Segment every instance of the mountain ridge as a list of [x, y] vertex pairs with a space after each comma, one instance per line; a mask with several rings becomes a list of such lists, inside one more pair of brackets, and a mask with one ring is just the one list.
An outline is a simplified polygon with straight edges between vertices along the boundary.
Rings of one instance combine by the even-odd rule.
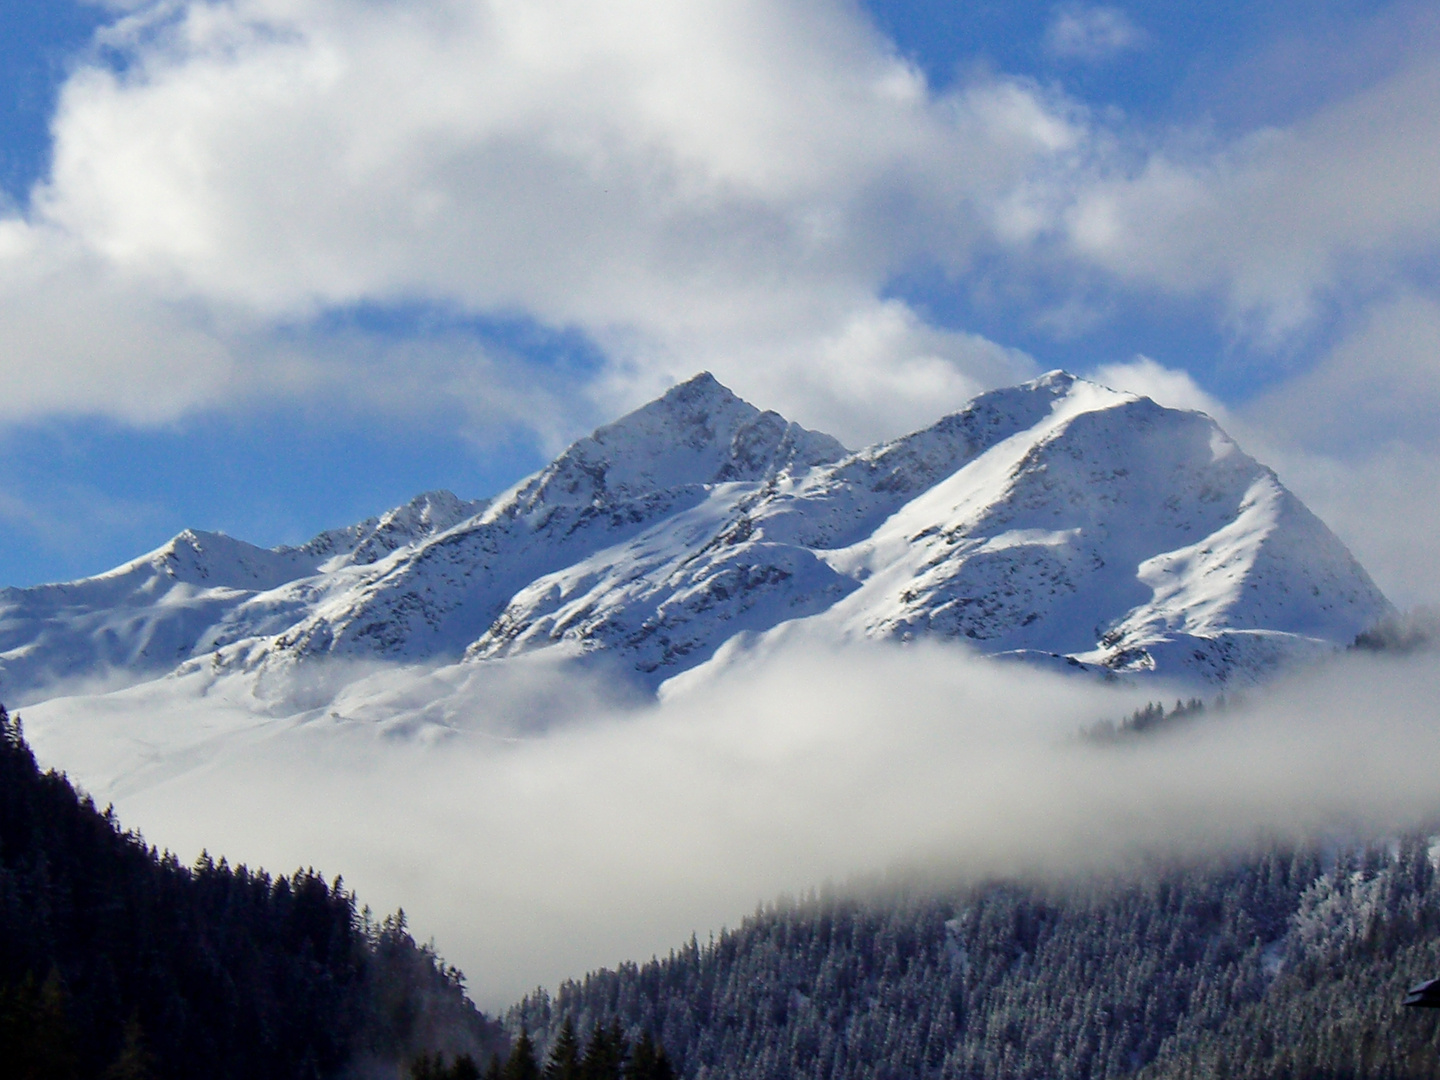
[[1210, 685], [1255, 680], [1289, 660], [1342, 646], [1393, 609], [1337, 537], [1211, 419], [1055, 371], [1022, 385], [989, 391], [923, 430], [859, 451], [743, 401], [705, 372], [566, 448], [551, 464], [491, 499], [468, 501], [440, 491], [296, 547], [264, 549], [218, 534], [187, 530], [157, 550], [92, 579], [0, 592], [0, 693], [22, 705], [69, 679], [112, 675], [133, 682], [203, 660], [222, 671], [244, 671], [334, 657], [407, 663], [492, 662], [543, 649], [612, 656], [650, 687], [706, 661], [737, 633], [766, 634], [800, 618], [843, 638], [954, 638], [988, 653], [1112, 674], [1161, 674]]

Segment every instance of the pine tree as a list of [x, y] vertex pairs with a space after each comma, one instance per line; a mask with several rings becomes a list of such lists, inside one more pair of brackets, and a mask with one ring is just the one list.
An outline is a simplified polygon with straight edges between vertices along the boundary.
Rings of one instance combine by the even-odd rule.
[[663, 1047], [659, 1047], [649, 1032], [644, 1032], [636, 1044], [633, 1053], [624, 1071], [625, 1080], [675, 1080], [675, 1071]]
[[540, 1080], [540, 1071], [536, 1059], [534, 1045], [527, 1032], [523, 1028], [521, 1034], [514, 1045], [502, 1071], [503, 1080]]
[[580, 1064], [580, 1073], [582, 1080], [622, 1080], [623, 1070], [628, 1049], [622, 1028], [617, 1017], [608, 1029], [597, 1021]]
[[33, 976], [28, 974], [19, 984], [0, 992], [0, 1059], [4, 1064], [3, 1075], [18, 1080], [71, 1080], [78, 1075], [79, 1065], [76, 1053], [77, 1037], [69, 1018], [68, 992], [58, 970], [53, 965], [44, 982], [37, 987]]
[[152, 1080], [154, 1059], [146, 1048], [142, 1030], [137, 1015], [133, 1014], [126, 1026], [121, 1051], [102, 1076], [102, 1080]]
[[544, 1072], [544, 1080], [581, 1080], [580, 1049], [579, 1042], [574, 1029], [573, 1019], [567, 1016], [551, 1048]]

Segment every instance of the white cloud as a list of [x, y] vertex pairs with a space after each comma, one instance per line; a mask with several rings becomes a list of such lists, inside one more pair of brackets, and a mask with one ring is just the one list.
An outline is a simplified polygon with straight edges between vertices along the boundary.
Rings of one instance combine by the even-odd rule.
[[599, 392], [611, 413], [662, 391], [665, 386], [705, 367], [745, 398], [814, 428], [829, 432], [856, 448], [913, 431], [958, 408], [982, 390], [1030, 378], [1039, 371], [1033, 359], [1019, 350], [1005, 348], [978, 335], [932, 327], [900, 300], [868, 300], [857, 296], [850, 310], [834, 312], [832, 319], [763, 329], [714, 341], [698, 337], [645, 350], [631, 345], [631, 353], [643, 362], [616, 373]]
[[196, 310], [163, 301], [84, 252], [55, 230], [31, 227], [13, 220], [0, 222], [0, 421], [26, 418], [49, 412], [93, 412], [136, 423], [158, 423], [230, 395], [235, 365], [230, 351]]
[[[427, 0], [405, 4], [325, 0], [139, 2], [108, 37], [128, 67], [81, 66], [65, 86], [55, 123], [54, 175], [35, 192], [29, 219], [0, 222], [0, 418], [92, 411], [143, 424], [260, 394], [415, 403], [459, 393], [474, 427], [528, 421], [554, 442], [705, 367], [749, 397], [857, 444], [929, 421], [977, 389], [1033, 374], [1031, 359], [978, 336], [941, 329], [885, 292], [893, 276], [918, 265], [947, 272], [959, 292], [991, 289], [1019, 325], [1073, 336], [1151, 292], [1221, 297], [1231, 328], [1270, 344], [1302, 336], [1331, 297], [1383, 293], [1440, 243], [1440, 66], [1425, 49], [1403, 53], [1399, 67], [1296, 124], [1217, 144], [1185, 131], [1158, 148], [1110, 114], [1094, 114], [1023, 79], [984, 77], [939, 96], [850, 6], [810, 0], [725, 5]], [[498, 351], [453, 337], [404, 345], [294, 330], [337, 307], [393, 304], [524, 318], [598, 341], [608, 364], [582, 392]], [[1065, 7], [1050, 29], [1062, 49], [1132, 47], [1138, 32], [1112, 7]], [[1393, 395], [1414, 413], [1417, 395]]]
[[1349, 660], [1252, 698], [1249, 710], [1135, 746], [1104, 750], [1073, 739], [1079, 726], [1126, 715], [1146, 694], [974, 659], [953, 648], [822, 648], [800, 645], [741, 663], [658, 707], [623, 709], [571, 671], [486, 664], [427, 673], [384, 669], [299, 713], [195, 675], [96, 699], [66, 698], [26, 710], [26, 728], [44, 762], [65, 768], [103, 803], [114, 799], [123, 822], [191, 860], [202, 848], [276, 871], [307, 864], [340, 874], [380, 911], [403, 905], [417, 930], [463, 967], [483, 1004], [502, 1005], [534, 986], [628, 959], [642, 959], [746, 916], [758, 900], [908, 863], [968, 879], [1011, 873], [1063, 875], [1119, 868], [1144, 857], [1229, 852], [1255, 842], [1341, 830], [1386, 831], [1422, 822], [1440, 810], [1432, 766], [1440, 747], [1433, 711], [1440, 671], [1431, 660], [1402, 665]]
[[[1324, 302], [1338, 293], [1361, 295], [1404, 278], [1410, 261], [1433, 255], [1440, 240], [1440, 188], [1432, 182], [1440, 166], [1440, 60], [1430, 54], [1288, 128], [1259, 130], [1221, 147], [1160, 149], [1134, 171], [1119, 169], [1072, 188], [1073, 198], [1055, 219], [1071, 252], [1132, 285], [1183, 295], [1213, 293], [1221, 297], [1233, 328], [1273, 344], [1309, 327]], [[1061, 177], [1061, 186], [1074, 184], [1074, 177]]]
[[1141, 355], [1128, 362], [1104, 364], [1093, 371], [1089, 377], [1111, 388], [1145, 396], [1168, 408], [1195, 410], [1206, 413], [1224, 424], [1227, 416], [1225, 408], [1214, 398], [1199, 387], [1189, 373], [1181, 369], [1171, 369], [1146, 356]]
[[1047, 29], [1044, 40], [1046, 50], [1054, 56], [1094, 63], [1107, 60], [1125, 51], [1140, 47], [1145, 42], [1145, 35], [1121, 9], [1100, 5], [1096, 7], [1068, 7], [1060, 9]]
[[[242, 313], [247, 330], [308, 319], [335, 306], [422, 302], [466, 313], [519, 313], [549, 326], [578, 328], [606, 345], [619, 385], [716, 368], [740, 385], [779, 386], [786, 371], [819, 381], [798, 357], [829, 352], [870, 370], [844, 381], [860, 393], [832, 410], [841, 423], [867, 409], [873, 415], [837, 434], [853, 440], [910, 416], [918, 394], [1014, 376], [987, 342], [932, 330], [878, 298], [888, 278], [920, 253], [959, 268], [989, 221], [988, 204], [1042, 160], [1073, 151], [1083, 135], [1064, 108], [1021, 83], [993, 80], [940, 97], [850, 7], [800, 0], [715, 6], [627, 1], [602, 7], [565, 0], [520, 5], [490, 0], [431, 0], [405, 5], [318, 0], [140, 3], [107, 37], [130, 60], [124, 71], [82, 66], [65, 85], [54, 125], [54, 174], [34, 195], [31, 223], [9, 225], [64, 250], [74, 264], [102, 267], [117, 296], [139, 295], [156, 310]], [[160, 396], [197, 405], [247, 384], [249, 361], [230, 368], [235, 387], [168, 378]], [[858, 325], [894, 319], [916, 325], [879, 348], [850, 347]], [[110, 322], [103, 297], [73, 300], [97, 328]], [[88, 397], [58, 395], [32, 408], [105, 408]], [[796, 382], [776, 396], [787, 404], [801, 396]], [[223, 355], [225, 333], [209, 333], [209, 347]], [[909, 334], [917, 352], [897, 352]]]
[[[813, 343], [795, 343], [787, 374], [766, 398], [787, 398], [792, 415], [816, 414], [821, 425], [855, 434], [854, 445], [861, 446], [914, 431], [959, 408], [985, 388], [1012, 383], [1039, 373], [1033, 360], [1018, 350], [1006, 349], [978, 335], [938, 329], [925, 324], [908, 306], [892, 299], [855, 312], [836, 332]], [[883, 413], [872, 406], [875, 401], [888, 403]]]

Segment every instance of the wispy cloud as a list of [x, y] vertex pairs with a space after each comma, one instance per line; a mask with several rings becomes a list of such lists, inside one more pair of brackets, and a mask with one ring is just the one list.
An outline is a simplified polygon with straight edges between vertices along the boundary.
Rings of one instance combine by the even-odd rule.
[[1137, 170], [1120, 169], [1075, 187], [1057, 222], [1071, 252], [1134, 286], [1182, 295], [1219, 294], [1234, 332], [1278, 344], [1308, 329], [1334, 295], [1364, 296], [1408, 277], [1411, 266], [1440, 241], [1440, 199], [1429, 179], [1437, 166], [1437, 130], [1440, 126], [1440, 63], [1427, 57], [1288, 128], [1256, 131], [1220, 147], [1156, 149]]
[[1053, 20], [1047, 28], [1044, 39], [1045, 48], [1053, 56], [1092, 63], [1106, 61], [1124, 52], [1144, 46], [1146, 36], [1121, 9], [1108, 6], [1066, 7], [1057, 11]]

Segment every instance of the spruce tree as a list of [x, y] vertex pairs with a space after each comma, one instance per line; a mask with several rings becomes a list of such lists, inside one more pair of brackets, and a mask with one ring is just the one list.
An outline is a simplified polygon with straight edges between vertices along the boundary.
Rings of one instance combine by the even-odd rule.
[[147, 1050], [138, 1016], [132, 1015], [125, 1028], [124, 1039], [120, 1053], [103, 1074], [101, 1080], [152, 1080], [154, 1059]]
[[636, 1044], [633, 1053], [624, 1071], [625, 1080], [675, 1080], [675, 1071], [664, 1049], [657, 1044], [649, 1032], [644, 1032]]
[[621, 1080], [628, 1048], [620, 1022], [617, 1017], [608, 1028], [597, 1021], [580, 1064], [580, 1075], [583, 1080]]
[[68, 993], [58, 970], [53, 965], [45, 981], [37, 987], [33, 975], [27, 974], [19, 984], [0, 991], [0, 1060], [4, 1066], [0, 1074], [22, 1080], [68, 1080], [78, 1075], [77, 1044], [76, 1032], [70, 1020]]
[[550, 1050], [544, 1072], [544, 1080], [580, 1080], [581, 1074], [579, 1042], [575, 1032], [572, 1018], [567, 1016]]
[[520, 1036], [514, 1045], [502, 1072], [503, 1080], [540, 1080], [540, 1070], [537, 1062], [533, 1042], [523, 1028]]

